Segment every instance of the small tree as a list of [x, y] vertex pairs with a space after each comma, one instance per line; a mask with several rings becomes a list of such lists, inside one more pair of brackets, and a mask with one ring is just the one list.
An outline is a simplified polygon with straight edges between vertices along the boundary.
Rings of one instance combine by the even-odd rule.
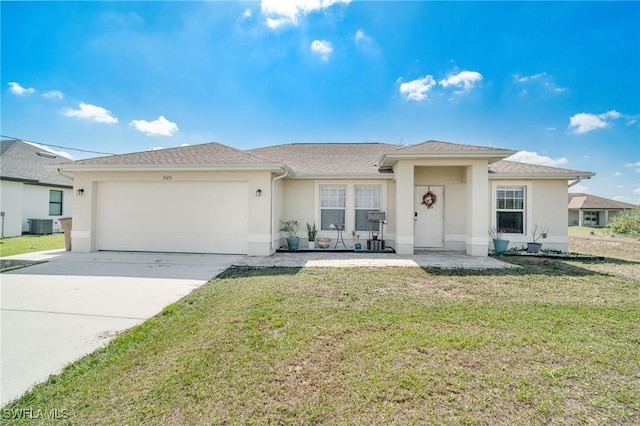
[[640, 206], [633, 209], [611, 219], [607, 225], [607, 229], [614, 233], [619, 234], [629, 235], [640, 238]]

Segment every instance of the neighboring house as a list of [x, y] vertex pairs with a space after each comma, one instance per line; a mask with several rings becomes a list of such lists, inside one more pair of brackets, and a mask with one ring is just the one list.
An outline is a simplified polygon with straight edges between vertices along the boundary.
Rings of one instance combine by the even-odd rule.
[[[116, 250], [222, 253], [243, 253], [268, 257], [284, 244], [284, 236], [279, 230], [279, 220], [294, 219], [300, 222], [299, 237], [306, 239], [305, 224], [315, 222], [320, 230], [318, 237], [336, 238], [337, 232], [330, 224], [344, 222], [347, 245], [353, 230], [359, 231], [363, 243], [368, 235], [367, 211], [383, 211], [386, 215], [384, 240], [400, 254], [413, 254], [415, 249], [455, 250], [478, 256], [487, 256], [489, 248], [488, 229], [492, 225], [505, 230], [513, 245], [518, 246], [531, 240], [531, 228], [536, 224], [549, 229], [549, 237], [544, 241], [545, 247], [566, 250], [568, 245], [566, 200], [569, 181], [591, 178], [593, 173], [504, 161], [516, 151], [433, 141], [403, 147], [381, 143], [307, 144], [287, 144], [243, 151], [217, 143], [181, 147], [82, 160], [63, 165], [62, 170], [74, 174], [74, 188], [80, 195], [74, 196], [72, 245], [76, 251]], [[429, 209], [422, 201], [428, 192], [438, 199]]]
[[635, 205], [605, 198], [583, 193], [568, 193], [569, 225], [588, 226], [606, 226], [612, 218], [637, 207]]
[[[51, 232], [58, 232], [62, 230], [58, 219], [71, 216], [73, 183], [71, 176], [62, 174], [56, 170], [48, 170], [47, 167], [70, 160], [57, 154], [20, 140], [2, 140], [0, 144], [0, 205], [2, 225], [2, 237], [18, 236], [33, 230], [36, 223], [28, 220], [33, 219], [44, 219], [46, 223], [51, 224]], [[49, 232], [48, 227], [38, 227], [38, 232]]]

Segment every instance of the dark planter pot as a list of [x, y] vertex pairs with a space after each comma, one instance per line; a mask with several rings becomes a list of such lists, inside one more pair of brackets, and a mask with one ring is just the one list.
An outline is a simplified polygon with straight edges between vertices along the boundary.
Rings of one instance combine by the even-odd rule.
[[539, 253], [541, 249], [542, 245], [541, 243], [527, 243], [527, 253]]
[[507, 249], [509, 244], [509, 240], [497, 239], [493, 239], [494, 249], [496, 254], [500, 254], [504, 253]]
[[286, 237], [288, 249], [291, 251], [293, 251], [298, 250], [300, 238], [298, 237], [288, 237], [287, 239]]

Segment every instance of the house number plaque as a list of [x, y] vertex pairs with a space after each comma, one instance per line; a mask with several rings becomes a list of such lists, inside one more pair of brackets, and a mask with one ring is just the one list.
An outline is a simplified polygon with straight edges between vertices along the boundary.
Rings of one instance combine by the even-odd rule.
[[163, 180], [172, 180], [172, 176], [168, 175], [164, 175], [163, 178]]

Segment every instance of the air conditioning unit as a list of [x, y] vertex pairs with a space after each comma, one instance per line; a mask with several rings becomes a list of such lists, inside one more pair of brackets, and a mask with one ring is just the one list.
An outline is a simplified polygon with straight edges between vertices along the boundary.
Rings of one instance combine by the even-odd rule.
[[52, 234], [53, 224], [53, 219], [28, 219], [29, 225], [29, 233], [32, 234], [37, 235]]

